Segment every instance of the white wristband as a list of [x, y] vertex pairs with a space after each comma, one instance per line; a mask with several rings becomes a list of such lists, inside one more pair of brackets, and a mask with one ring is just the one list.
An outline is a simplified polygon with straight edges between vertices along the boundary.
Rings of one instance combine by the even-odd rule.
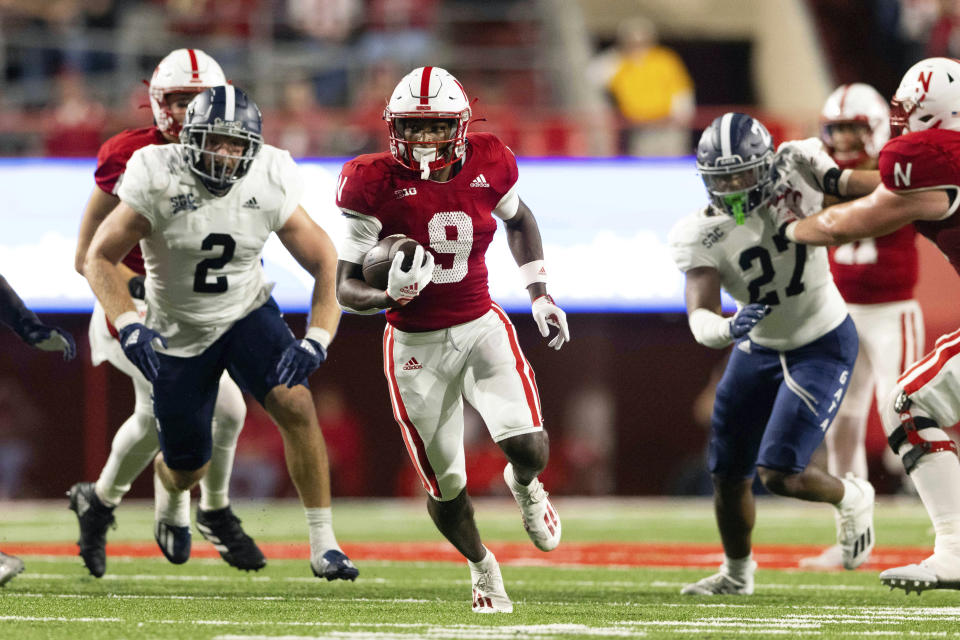
[[524, 286], [525, 287], [535, 283], [547, 283], [547, 273], [545, 269], [545, 264], [544, 260], [535, 260], [520, 266], [520, 271]]
[[142, 319], [140, 315], [137, 311], [128, 311], [121, 314], [114, 320], [112, 324], [118, 331], [131, 324], [137, 323], [141, 323]]
[[788, 241], [796, 244], [797, 242], [795, 232], [795, 228], [800, 222], [796, 220], [786, 225], [784, 229], [784, 236]]
[[837, 184], [837, 190], [840, 195], [844, 197], [847, 195], [847, 186], [848, 182], [852, 175], [853, 171], [852, 169], [846, 169], [842, 171]]
[[320, 344], [326, 351], [332, 339], [330, 332], [325, 329], [318, 327], [309, 327], [305, 335], [305, 339], [313, 340]]
[[723, 348], [732, 343], [730, 331], [730, 319], [719, 315], [705, 308], [698, 308], [689, 314], [688, 321], [691, 330], [697, 342], [708, 347], [718, 349]]

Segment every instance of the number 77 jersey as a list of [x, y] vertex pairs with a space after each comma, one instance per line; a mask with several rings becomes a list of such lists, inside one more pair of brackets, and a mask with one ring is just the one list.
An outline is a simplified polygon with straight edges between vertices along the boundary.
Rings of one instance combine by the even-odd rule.
[[683, 273], [698, 267], [712, 267], [718, 271], [722, 287], [741, 306], [754, 302], [771, 305], [773, 311], [750, 332], [749, 338], [758, 345], [781, 351], [794, 349], [813, 341], [839, 326], [847, 316], [846, 306], [833, 281], [825, 248], [793, 244], [777, 232], [774, 220], [766, 207], [747, 217], [743, 225], [737, 225], [732, 217], [724, 215], [711, 215], [708, 208], [682, 219], [670, 232], [669, 243], [675, 263]]
[[435, 256], [435, 266], [432, 281], [414, 300], [400, 309], [387, 310], [387, 321], [401, 331], [418, 332], [437, 330], [472, 321], [491, 309], [485, 254], [497, 228], [497, 218], [508, 219], [516, 213], [518, 202], [516, 191], [518, 172], [514, 155], [496, 136], [486, 133], [467, 134], [467, 149], [460, 172], [446, 182], [422, 180], [419, 173], [400, 166], [390, 153], [361, 155], [345, 164], [338, 181], [337, 204], [348, 219], [348, 235], [340, 247], [340, 260], [361, 264], [364, 254], [375, 245], [378, 239], [393, 234], [403, 234], [419, 242]]

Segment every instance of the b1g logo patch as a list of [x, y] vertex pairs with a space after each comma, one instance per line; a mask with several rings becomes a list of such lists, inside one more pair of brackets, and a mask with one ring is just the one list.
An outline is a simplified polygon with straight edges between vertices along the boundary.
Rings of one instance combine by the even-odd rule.
[[171, 216], [183, 211], [189, 211], [196, 210], [198, 207], [194, 194], [190, 193], [173, 196], [170, 199], [172, 210]]

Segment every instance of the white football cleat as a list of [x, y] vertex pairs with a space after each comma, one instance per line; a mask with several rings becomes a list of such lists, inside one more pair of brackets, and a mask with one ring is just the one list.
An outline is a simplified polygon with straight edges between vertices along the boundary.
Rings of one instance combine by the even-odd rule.
[[551, 551], [559, 545], [561, 537], [561, 524], [558, 513], [548, 498], [548, 492], [544, 490], [542, 483], [536, 477], [527, 488], [518, 484], [514, 475], [512, 464], [508, 463], [504, 469], [503, 476], [521, 511], [524, 527], [535, 546], [542, 551]]
[[871, 484], [866, 480], [855, 477], [852, 473], [848, 472], [845, 477], [849, 481], [854, 483], [861, 490], [861, 495], [854, 504], [847, 508], [838, 509], [837, 527], [838, 531], [837, 539], [842, 553], [842, 563], [844, 568], [850, 570], [855, 569], [868, 560], [875, 543], [873, 520], [875, 493]]
[[726, 571], [726, 566], [721, 566], [719, 572], [715, 574], [691, 584], [686, 585], [681, 591], [681, 595], [703, 595], [707, 596], [718, 595], [752, 595], [754, 591], [754, 573], [758, 564], [752, 560], [750, 569], [742, 580], [730, 576]]
[[804, 569], [819, 569], [823, 570], [830, 569], [838, 569], [843, 567], [843, 556], [841, 548], [837, 543], [823, 550], [819, 555], [801, 558], [798, 564], [799, 568]]
[[499, 566], [492, 552], [488, 551], [488, 559], [484, 559], [485, 563], [489, 560], [486, 570], [480, 570], [470, 566], [472, 581], [472, 609], [474, 613], [512, 613], [513, 605], [505, 590]]
[[936, 556], [934, 555], [919, 563], [888, 569], [880, 573], [879, 577], [883, 584], [889, 586], [891, 590], [898, 588], [903, 589], [907, 595], [914, 591], [919, 595], [922, 591], [932, 589], [955, 589], [960, 590], [960, 580], [947, 581], [939, 578], [935, 567], [936, 563]]

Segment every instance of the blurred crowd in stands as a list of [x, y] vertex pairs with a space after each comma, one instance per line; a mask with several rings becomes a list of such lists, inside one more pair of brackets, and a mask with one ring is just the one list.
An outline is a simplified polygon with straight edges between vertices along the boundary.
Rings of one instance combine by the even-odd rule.
[[[425, 64], [445, 65], [459, 77], [476, 103], [477, 128], [495, 130], [521, 155], [675, 155], [689, 153], [697, 134], [718, 110], [734, 104], [751, 106], [751, 90], [730, 82], [734, 76], [750, 78], [750, 69], [734, 69], [721, 78], [716, 75], [717, 55], [706, 65], [701, 43], [672, 34], [659, 44], [656, 24], [641, 16], [619, 22], [617, 33], [587, 33], [593, 60], [571, 63], [572, 36], [555, 7], [580, 15], [578, 2], [553, 3], [531, 0], [79, 0], [0, 0], [0, 155], [91, 156], [110, 133], [150, 121], [143, 84], [157, 61], [174, 47], [197, 47], [215, 56], [233, 83], [250, 90], [264, 109], [267, 139], [299, 156], [347, 156], [383, 147], [381, 112], [387, 93], [406, 70]], [[837, 82], [866, 81], [885, 91], [911, 62], [928, 55], [960, 56], [960, 3], [956, 0], [808, 0]], [[742, 56], [718, 61], [727, 67], [745, 64]], [[792, 128], [774, 120], [773, 128]]]

